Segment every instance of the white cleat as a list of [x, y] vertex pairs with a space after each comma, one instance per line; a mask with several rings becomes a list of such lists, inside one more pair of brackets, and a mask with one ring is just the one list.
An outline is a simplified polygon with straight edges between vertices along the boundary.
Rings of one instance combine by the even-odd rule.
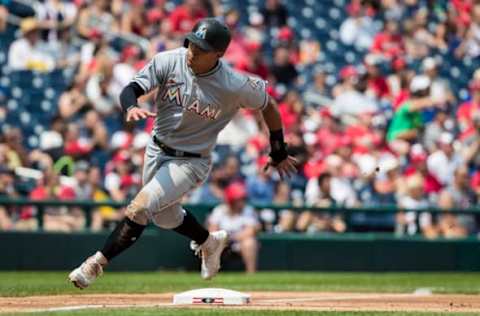
[[107, 265], [107, 260], [99, 250], [96, 254], [88, 258], [78, 267], [72, 271], [69, 275], [69, 281], [71, 281], [76, 288], [82, 289], [86, 288], [95, 281], [97, 277], [101, 276], [103, 273], [103, 266]]
[[206, 280], [212, 279], [218, 272], [220, 268], [220, 261], [221, 255], [228, 243], [228, 235], [226, 231], [222, 230], [221, 231], [211, 232], [207, 240], [198, 248], [201, 252], [202, 263], [201, 266], [201, 277]]

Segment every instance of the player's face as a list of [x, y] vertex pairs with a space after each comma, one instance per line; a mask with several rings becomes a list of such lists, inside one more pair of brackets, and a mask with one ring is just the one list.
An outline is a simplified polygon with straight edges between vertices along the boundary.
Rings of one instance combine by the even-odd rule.
[[206, 51], [202, 49], [193, 43], [189, 42], [188, 48], [187, 61], [187, 65], [192, 68], [200, 68], [214, 64], [215, 64], [219, 57], [217, 52]]

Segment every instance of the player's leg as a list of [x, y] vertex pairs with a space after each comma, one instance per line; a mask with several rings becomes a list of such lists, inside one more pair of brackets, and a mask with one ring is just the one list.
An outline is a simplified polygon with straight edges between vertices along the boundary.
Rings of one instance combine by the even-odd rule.
[[98, 251], [70, 273], [69, 278], [72, 283], [77, 287], [82, 289], [88, 287], [98, 277], [103, 273], [103, 269], [107, 263], [134, 244], [140, 237], [148, 222], [148, 210], [154, 197], [152, 190], [156, 187], [153, 183], [148, 183], [127, 206], [126, 215], [124, 219], [120, 222], [108, 237], [101, 251]]
[[[216, 275], [220, 267], [220, 256], [228, 241], [228, 237], [225, 231], [213, 232], [211, 234], [201, 225], [197, 221], [191, 213], [181, 208], [179, 202], [182, 197], [205, 180], [208, 174], [210, 167], [209, 161], [200, 159], [193, 159], [189, 160], [176, 160], [170, 161], [160, 168], [155, 176], [161, 184], [161, 188], [157, 191], [161, 195], [158, 200], [159, 204], [155, 209], [159, 210], [152, 213], [153, 222], [158, 226], [168, 229], [172, 229], [194, 241], [197, 244], [202, 255], [202, 272], [201, 274], [204, 279], [209, 279]], [[169, 203], [169, 201], [174, 201], [174, 203]], [[166, 198], [167, 196], [175, 198]]]
[[72, 283], [77, 287], [82, 289], [87, 287], [99, 276], [103, 273], [103, 268], [108, 262], [135, 243], [141, 235], [148, 222], [148, 210], [150, 202], [153, 197], [152, 190], [155, 190], [156, 185], [151, 183], [156, 171], [161, 163], [161, 152], [150, 142], [145, 151], [143, 173], [143, 181], [144, 187], [129, 204], [126, 211], [125, 217], [116, 227], [108, 237], [102, 249], [91, 256], [77, 268], [70, 273], [69, 278]]
[[221, 255], [228, 242], [228, 236], [225, 231], [209, 232], [201, 225], [200, 225], [192, 214], [184, 209], [177, 203], [166, 208], [159, 212], [153, 214], [152, 219], [154, 224], [162, 228], [171, 229], [187, 237], [193, 241], [193, 248], [198, 251], [201, 255], [202, 262], [201, 267], [201, 276], [205, 279], [211, 279], [217, 274], [220, 268], [220, 261]]

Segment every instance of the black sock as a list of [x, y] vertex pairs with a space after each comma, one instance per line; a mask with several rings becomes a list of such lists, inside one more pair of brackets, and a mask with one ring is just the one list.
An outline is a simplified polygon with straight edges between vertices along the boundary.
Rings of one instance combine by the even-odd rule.
[[146, 226], [134, 222], [127, 217], [125, 217], [117, 226], [107, 239], [103, 248], [101, 251], [108, 261], [109, 261], [135, 243], [135, 241], [139, 238], [143, 231]]
[[207, 239], [210, 233], [203, 226], [199, 224], [195, 218], [189, 211], [185, 211], [186, 213], [182, 224], [176, 228], [173, 229], [174, 231], [187, 237], [195, 241], [199, 245], [203, 244]]

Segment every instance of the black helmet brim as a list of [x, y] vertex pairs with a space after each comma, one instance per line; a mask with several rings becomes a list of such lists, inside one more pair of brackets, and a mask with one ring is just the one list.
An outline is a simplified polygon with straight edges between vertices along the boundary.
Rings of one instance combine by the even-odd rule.
[[198, 37], [193, 33], [189, 33], [186, 37], [184, 43], [184, 47], [188, 48], [188, 43], [191, 42], [202, 49], [202, 50], [209, 51], [215, 51], [215, 49], [209, 45], [207, 41]]

